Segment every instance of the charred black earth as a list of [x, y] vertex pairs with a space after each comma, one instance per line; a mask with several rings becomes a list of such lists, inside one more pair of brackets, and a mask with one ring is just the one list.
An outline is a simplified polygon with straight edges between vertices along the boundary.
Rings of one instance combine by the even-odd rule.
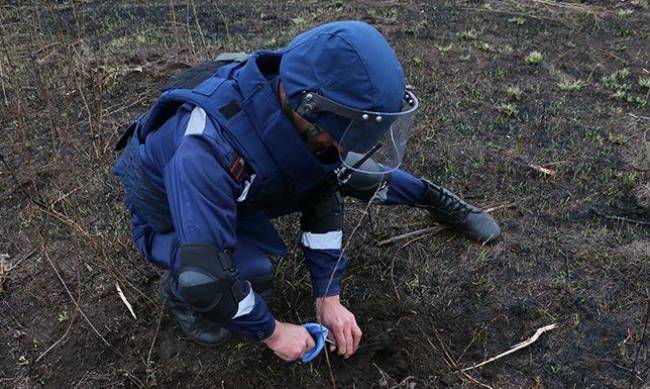
[[[164, 2], [6, 2], [0, 6], [0, 127], [0, 344], [0, 387], [191, 387], [255, 388], [316, 387], [365, 388], [571, 388], [644, 387], [650, 386], [647, 317], [650, 288], [650, 107], [650, 9], [647, 1], [585, 1], [574, 3], [536, 0], [480, 1], [243, 1], [210, 3], [184, 0]], [[184, 337], [156, 295], [161, 271], [146, 263], [133, 248], [121, 187], [111, 173], [115, 143], [126, 126], [152, 103], [169, 76], [222, 52], [281, 47], [299, 32], [324, 22], [354, 18], [370, 22], [388, 37], [422, 103], [405, 168], [452, 189], [480, 207], [489, 208], [504, 230], [501, 241], [483, 246], [436, 227], [423, 210], [371, 207], [366, 216], [364, 203], [346, 200], [346, 237], [362, 221], [348, 248], [350, 263], [342, 295], [364, 330], [365, 350], [347, 361], [331, 354], [308, 365], [284, 363], [261, 345], [237, 338], [218, 350], [199, 348]], [[279, 319], [295, 322], [314, 319], [309, 282], [298, 244], [297, 217], [286, 217], [275, 221], [291, 251], [275, 261], [276, 279], [271, 308]], [[505, 351], [552, 322], [560, 325], [526, 348], [466, 374], [457, 371]], [[118, 295], [116, 282], [134, 308], [135, 320]], [[398, 239], [400, 235], [428, 228], [425, 232]]]

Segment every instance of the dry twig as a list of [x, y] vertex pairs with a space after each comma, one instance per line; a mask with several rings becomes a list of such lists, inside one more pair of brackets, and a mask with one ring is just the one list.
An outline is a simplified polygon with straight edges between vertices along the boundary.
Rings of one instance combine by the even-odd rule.
[[353, 229], [350, 235], [346, 241], [336, 262], [333, 270], [330, 275], [326, 289], [326, 293], [328, 292], [334, 277], [336, 270], [346, 251], [358, 229], [361, 225], [365, 219], [369, 212], [369, 209], [373, 202], [378, 192], [385, 187], [386, 183], [377, 188], [368, 202], [365, 208], [361, 217]]
[[160, 328], [165, 305], [163, 301], [160, 306], [159, 315], [155, 333], [150, 346], [147, 357], [147, 363], [146, 361], [147, 366], [150, 366], [152, 352], [159, 333]]
[[575, 3], [558, 1], [544, 0], [529, 0], [525, 1], [519, 0], [515, 0], [514, 3], [530, 3], [544, 5], [548, 7], [555, 7], [574, 12], [591, 14], [596, 15], [603, 15], [611, 12], [606, 9], [607, 8], [592, 5]]
[[645, 323], [642, 331], [642, 335], [637, 348], [633, 365], [632, 374], [629, 385], [629, 389], [631, 389], [633, 385], [634, 379], [635, 377], [639, 378], [638, 377], [636, 369], [640, 351], [644, 343], [648, 326], [650, 315], [650, 297], [647, 302], [647, 307], [645, 317]]
[[[473, 384], [478, 385], [487, 389], [494, 389], [494, 388], [486, 384], [479, 381], [468, 373], [460, 369], [460, 368], [457, 362], [451, 355], [441, 337], [437, 329], [433, 327], [434, 334], [439, 344], [443, 354], [443, 360], [448, 367], [450, 369], [461, 375], [461, 379], [462, 378], [469, 382]], [[428, 338], [427, 339], [431, 346], [435, 348]]]
[[[328, 292], [334, 277], [336, 270], [346, 251], [358, 229], [359, 229], [369, 212], [369, 209], [373, 202], [376, 197], [377, 193], [384, 188], [386, 184], [383, 184], [378, 187], [373, 194], [367, 204], [361, 217], [353, 229], [341, 250], [337, 260], [331, 273], [325, 290]], [[331, 366], [328, 354], [327, 346], [325, 348], [326, 361], [328, 366], [331, 384], [336, 389], [336, 383]], [[318, 320], [319, 324], [323, 325], [322, 324], [320, 314]]]
[[510, 208], [515, 206], [517, 204], [514, 202], [510, 202], [512, 203], [506, 203], [496, 206], [489, 207], [484, 210], [484, 212], [489, 213], [493, 212], [493, 211], [505, 208]]
[[540, 165], [534, 164], [529, 164], [529, 167], [543, 174], [551, 176], [555, 176], [557, 172], [554, 170], [546, 168]]
[[116, 281], [115, 284], [116, 289], [120, 298], [126, 306], [132, 316], [137, 321], [137, 317], [134, 311], [132, 306], [126, 298], [120, 286], [119, 285], [118, 281]]
[[45, 246], [43, 246], [42, 251], [45, 257], [55, 273], [57, 277], [63, 286], [67, 294], [74, 304], [76, 308], [95, 333], [101, 339], [104, 344], [110, 348], [119, 355], [121, 355], [103, 336], [92, 323], [81, 308], [76, 300], [70, 291], [67, 285], [56, 268], [47, 251]]
[[558, 327], [558, 323], [554, 323], [540, 328], [528, 339], [515, 345], [510, 349], [504, 352], [473, 366], [462, 369], [461, 372], [465, 372], [485, 365], [495, 361], [504, 357], [519, 350], [529, 346], [533, 343], [536, 342], [541, 335], [546, 332], [554, 329]]
[[72, 327], [76, 318], [78, 311], [78, 310], [77, 306], [76, 306], [69, 324], [66, 330], [62, 336], [42, 353], [36, 358], [35, 363], [37, 363], [44, 357], [59, 344], [66, 338]]
[[35, 249], [25, 255], [21, 258], [15, 261], [15, 263], [11, 264], [11, 266], [7, 269], [6, 270], [5, 274], [6, 274], [14, 269], [21, 263], [25, 260], [33, 256], [38, 251]]
[[650, 117], [644, 116], [638, 116], [634, 114], [630, 113], [627, 114], [636, 119], [639, 119], [650, 120]]
[[379, 246], [383, 246], [403, 239], [418, 235], [433, 232], [435, 232], [441, 227], [437, 226], [429, 227], [409, 232], [392, 237], [378, 242], [377, 245]]
[[621, 221], [635, 224], [643, 226], [647, 226], [650, 225], [650, 221], [645, 221], [632, 219], [620, 216], [606, 214], [594, 208], [590, 209], [597, 215], [608, 219]]
[[[394, 236], [378, 242], [377, 243], [378, 246], [383, 246], [398, 241], [415, 236], [417, 236], [416, 238], [409, 241], [403, 246], [399, 248], [401, 249], [416, 241], [425, 237], [430, 236], [449, 228], [448, 226], [440, 225], [429, 227], [421, 229]], [[512, 202], [503, 204], [497, 206], [489, 207], [484, 210], [487, 214], [497, 210], [505, 208], [509, 208], [515, 205], [517, 203]]]

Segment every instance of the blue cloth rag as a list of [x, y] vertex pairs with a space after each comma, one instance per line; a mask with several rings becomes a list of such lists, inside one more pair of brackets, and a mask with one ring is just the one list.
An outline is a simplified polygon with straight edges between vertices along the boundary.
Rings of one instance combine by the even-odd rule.
[[304, 323], [303, 325], [305, 328], [313, 338], [315, 342], [315, 346], [304, 354], [302, 361], [303, 363], [307, 363], [313, 360], [322, 350], [324, 348], [329, 331], [326, 327], [321, 324], [317, 323], [313, 323]]

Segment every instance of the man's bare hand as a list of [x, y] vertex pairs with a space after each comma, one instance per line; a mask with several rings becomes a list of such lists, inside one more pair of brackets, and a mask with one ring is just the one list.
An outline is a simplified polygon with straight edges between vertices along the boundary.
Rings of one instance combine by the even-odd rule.
[[276, 320], [276, 326], [273, 334], [263, 341], [277, 356], [286, 361], [293, 361], [302, 358], [305, 352], [316, 346], [312, 337], [303, 326], [281, 322]]
[[356, 322], [354, 315], [340, 303], [339, 296], [332, 296], [317, 298], [316, 305], [317, 317], [330, 331], [330, 336], [334, 338], [338, 354], [348, 358], [357, 350], [362, 336], [362, 332]]

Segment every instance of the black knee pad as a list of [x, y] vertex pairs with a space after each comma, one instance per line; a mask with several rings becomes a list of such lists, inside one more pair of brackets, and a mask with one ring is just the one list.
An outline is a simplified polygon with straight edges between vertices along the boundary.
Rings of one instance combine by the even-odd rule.
[[239, 303], [248, 293], [248, 285], [243, 281], [239, 279], [237, 271], [232, 261], [230, 254], [210, 245], [180, 245], [180, 271], [178, 277], [179, 292], [182, 298], [195, 310], [201, 313], [213, 322], [223, 323], [232, 319], [238, 311]]

